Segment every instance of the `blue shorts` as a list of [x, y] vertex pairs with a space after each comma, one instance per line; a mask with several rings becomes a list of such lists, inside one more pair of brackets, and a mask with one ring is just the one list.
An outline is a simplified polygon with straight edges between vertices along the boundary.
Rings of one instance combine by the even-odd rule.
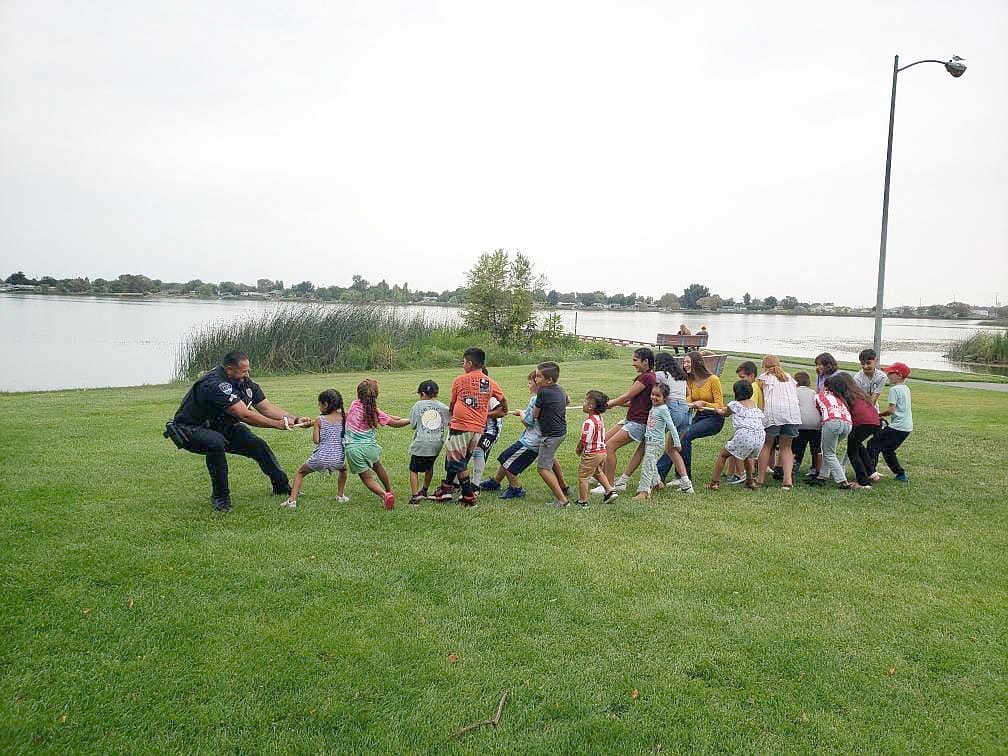
[[632, 440], [636, 442], [641, 442], [644, 438], [647, 429], [644, 423], [633, 421], [626, 421], [622, 427]]
[[503, 468], [507, 471], [515, 475], [519, 474], [529, 467], [538, 457], [538, 449], [530, 449], [519, 442], [515, 442], [498, 456], [498, 460]]

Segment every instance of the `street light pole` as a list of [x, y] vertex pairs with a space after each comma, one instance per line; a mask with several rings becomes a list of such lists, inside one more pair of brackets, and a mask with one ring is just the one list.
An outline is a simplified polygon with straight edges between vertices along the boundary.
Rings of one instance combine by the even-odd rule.
[[883, 313], [885, 266], [890, 188], [891, 169], [894, 122], [899, 56], [895, 55], [894, 60], [892, 80], [891, 103], [889, 119], [887, 149], [883, 201], [881, 235], [878, 271], [877, 292], [873, 348], [879, 360], [881, 356], [881, 341]]
[[954, 56], [949, 62], [931, 59], [917, 61], [901, 68], [899, 66], [899, 58], [897, 54], [894, 58], [885, 174], [879, 260], [873, 348], [877, 356], [881, 359], [881, 338], [882, 330], [885, 269], [892, 155], [897, 78], [899, 72], [921, 63], [938, 63], [944, 65], [949, 74], [956, 78], [960, 77], [965, 71], [966, 67], [959, 56]]

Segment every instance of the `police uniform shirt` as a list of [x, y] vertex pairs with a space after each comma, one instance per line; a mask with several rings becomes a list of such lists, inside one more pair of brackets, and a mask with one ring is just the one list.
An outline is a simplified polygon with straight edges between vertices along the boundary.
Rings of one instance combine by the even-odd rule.
[[176, 420], [189, 425], [203, 425], [205, 421], [219, 421], [227, 425], [238, 424], [239, 420], [225, 411], [240, 401], [250, 408], [264, 400], [265, 396], [259, 385], [250, 379], [235, 380], [227, 377], [222, 366], [210, 371], [197, 383], [193, 392], [183, 403], [176, 415]]

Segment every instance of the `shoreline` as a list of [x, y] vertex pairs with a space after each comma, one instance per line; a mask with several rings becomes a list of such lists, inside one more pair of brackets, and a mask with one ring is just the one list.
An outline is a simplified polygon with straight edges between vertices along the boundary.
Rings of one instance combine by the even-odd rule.
[[[308, 304], [331, 305], [363, 304], [390, 307], [434, 307], [454, 309], [464, 309], [462, 304], [424, 301], [412, 302], [377, 301], [361, 303], [298, 297], [273, 298], [264, 296], [199, 297], [190, 295], [176, 295], [133, 293], [85, 293], [30, 291], [0, 291], [0, 295], [14, 295], [121, 300], [151, 300], [205, 302], [238, 301], [266, 302], [280, 304]], [[748, 310], [654, 309], [641, 309], [625, 307], [612, 308], [535, 306], [535, 312], [568, 312], [658, 314], [669, 315], [680, 314], [692, 316], [763, 315], [790, 317], [834, 317], [874, 319], [874, 313], [854, 312], [795, 312], [780, 310]], [[982, 320], [979, 316], [975, 318], [953, 318], [915, 314], [911, 315], [885, 315], [884, 320], [928, 320], [944, 322], [967, 323], [982, 327], [999, 327], [1008, 326], [1008, 321]]]

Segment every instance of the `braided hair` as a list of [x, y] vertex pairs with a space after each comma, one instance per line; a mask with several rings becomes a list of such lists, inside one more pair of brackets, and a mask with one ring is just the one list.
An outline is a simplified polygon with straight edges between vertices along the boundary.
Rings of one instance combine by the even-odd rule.
[[366, 379], [357, 386], [357, 397], [364, 409], [364, 418], [369, 428], [376, 428], [379, 424], [378, 420], [377, 405], [378, 389], [377, 382], [372, 379]]

